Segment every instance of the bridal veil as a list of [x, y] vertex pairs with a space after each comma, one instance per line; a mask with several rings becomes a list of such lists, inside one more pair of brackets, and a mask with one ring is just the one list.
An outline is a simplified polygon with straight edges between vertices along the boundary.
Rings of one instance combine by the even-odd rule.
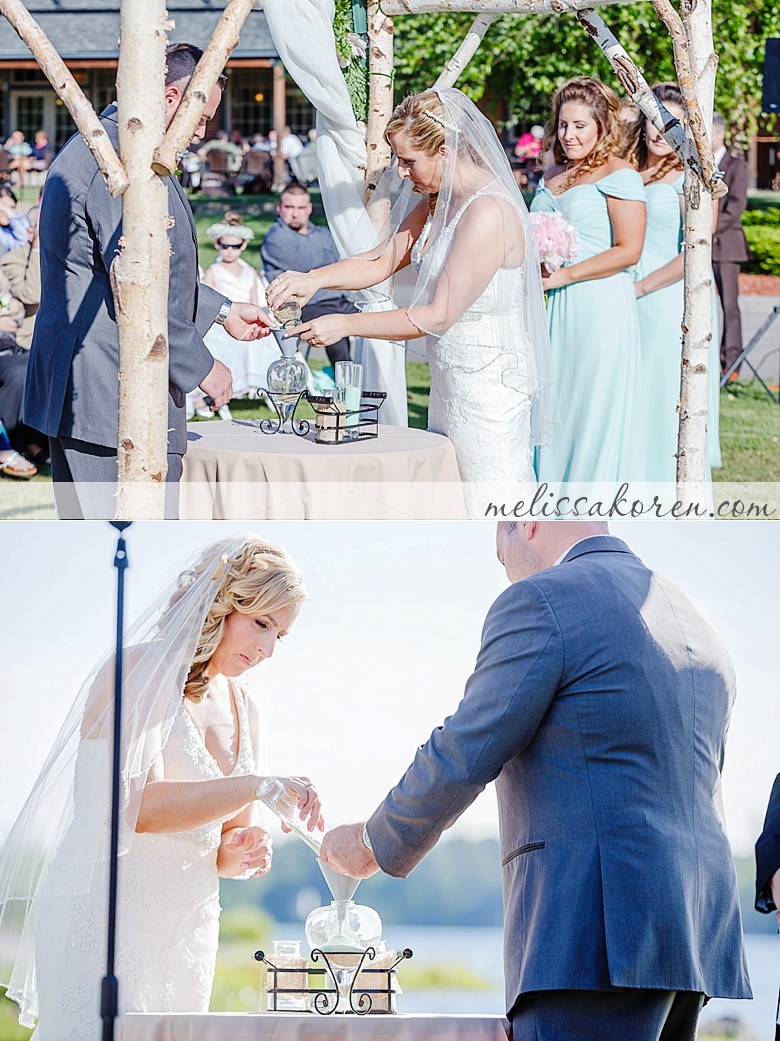
[[[247, 540], [247, 536], [234, 536], [214, 543], [176, 571], [176, 577], [129, 628], [125, 638], [121, 764], [119, 849], [120, 857], [130, 849], [144, 786], [148, 775], [164, 747], [183, 694], [184, 687], [208, 610], [216, 597], [231, 556]], [[36, 893], [66, 832], [74, 821], [74, 783], [79, 750], [86, 741], [106, 741], [110, 750], [113, 726], [114, 648], [99, 660], [81, 687], [29, 797], [0, 852], [0, 982], [8, 987], [8, 996], [19, 1004], [21, 1025], [32, 1027], [39, 1008], [34, 954], [33, 913]], [[110, 857], [103, 796], [96, 791], [94, 799], [79, 801], [79, 814], [92, 815], [92, 820], [79, 819], [79, 860], [77, 878], [87, 892], [96, 868]], [[105, 784], [110, 787], [110, 777], [106, 772]]]
[[[409, 304], [410, 320], [415, 321], [414, 306], [427, 304], [444, 293], [451, 297], [446, 301], [447, 327], [468, 314], [468, 308], [501, 269], [523, 268], [523, 277], [514, 281], [517, 295], [511, 310], [518, 315], [517, 329], [494, 348], [502, 355], [504, 383], [531, 397], [531, 433], [533, 444], [548, 444], [557, 413], [548, 329], [536, 239], [525, 202], [510, 167], [509, 161], [492, 124], [463, 92], [453, 87], [435, 87], [421, 95], [424, 116], [437, 124], [444, 131], [444, 155], [440, 188], [427, 227], [421, 261]], [[368, 209], [375, 218], [378, 211], [390, 212], [382, 239], [396, 231], [420, 203], [408, 179], [400, 178], [395, 158], [380, 182]], [[473, 201], [481, 198], [498, 211], [493, 222], [500, 230], [488, 242], [483, 235], [478, 246], [458, 227]], [[433, 99], [429, 109], [425, 108], [426, 97]], [[427, 330], [428, 335], [446, 335]]]

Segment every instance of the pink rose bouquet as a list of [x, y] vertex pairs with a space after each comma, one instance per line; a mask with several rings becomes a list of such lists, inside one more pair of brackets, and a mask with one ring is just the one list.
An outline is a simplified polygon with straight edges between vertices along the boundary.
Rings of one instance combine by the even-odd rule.
[[565, 218], [562, 213], [555, 211], [531, 212], [530, 217], [535, 233], [541, 262], [549, 272], [555, 271], [565, 263], [570, 263], [576, 258], [578, 247], [578, 238], [576, 230]]

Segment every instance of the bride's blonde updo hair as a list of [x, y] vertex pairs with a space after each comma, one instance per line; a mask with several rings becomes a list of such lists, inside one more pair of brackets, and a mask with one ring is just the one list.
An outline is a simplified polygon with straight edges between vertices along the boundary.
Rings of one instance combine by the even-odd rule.
[[[417, 94], [408, 96], [394, 109], [384, 133], [385, 140], [390, 144], [390, 137], [401, 132], [406, 133], [413, 147], [431, 157], [445, 144], [445, 109], [440, 97], [435, 91], [430, 90]], [[438, 195], [432, 194], [429, 198], [429, 212], [433, 213]]]
[[[184, 688], [184, 697], [197, 702], [205, 695], [208, 683], [208, 666], [223, 637], [226, 619], [234, 612], [263, 615], [287, 607], [297, 607], [309, 597], [297, 567], [286, 552], [258, 538], [248, 538], [236, 548], [222, 553], [214, 581], [220, 583], [206, 617]], [[177, 603], [205, 568], [213, 565], [218, 546], [209, 547], [192, 568], [180, 576], [178, 589], [171, 599], [169, 607]]]
[[614, 90], [598, 80], [587, 77], [569, 79], [553, 94], [551, 118], [545, 129], [544, 148], [552, 153], [555, 163], [562, 165], [567, 164], [567, 156], [558, 137], [558, 125], [562, 106], [567, 103], [578, 103], [587, 107], [598, 128], [598, 137], [592, 152], [577, 165], [581, 175], [598, 168], [614, 156], [622, 156], [624, 148], [624, 131], [622, 122], [619, 117], [620, 101]]
[[384, 133], [385, 140], [389, 145], [390, 137], [400, 132], [406, 133], [414, 147], [432, 157], [445, 142], [445, 109], [439, 96], [435, 91], [429, 90], [418, 94], [408, 96], [394, 109]]

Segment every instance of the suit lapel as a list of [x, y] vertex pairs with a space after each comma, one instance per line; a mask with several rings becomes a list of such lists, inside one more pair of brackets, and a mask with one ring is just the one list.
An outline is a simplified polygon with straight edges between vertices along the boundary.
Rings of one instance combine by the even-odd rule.
[[[168, 177], [168, 187], [169, 197], [171, 204], [172, 216], [175, 209], [181, 209], [185, 212], [194, 244], [197, 249], [197, 233], [192, 213], [183, 190], [178, 180], [175, 176]], [[179, 200], [177, 205], [175, 200]]]

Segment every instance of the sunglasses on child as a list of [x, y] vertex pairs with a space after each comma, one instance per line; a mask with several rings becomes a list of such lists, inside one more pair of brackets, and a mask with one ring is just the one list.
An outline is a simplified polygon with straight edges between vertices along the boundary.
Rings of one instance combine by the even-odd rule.
[[216, 243], [216, 247], [221, 250], [241, 250], [244, 243], [238, 244], [230, 244], [219, 241]]

